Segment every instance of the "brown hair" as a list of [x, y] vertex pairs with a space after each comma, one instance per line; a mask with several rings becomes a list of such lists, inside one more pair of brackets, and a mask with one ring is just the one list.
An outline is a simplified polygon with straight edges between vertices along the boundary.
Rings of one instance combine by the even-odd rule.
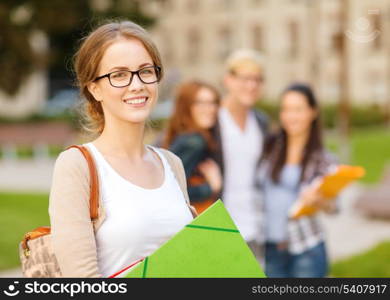
[[214, 93], [218, 106], [220, 103], [220, 96], [217, 90], [212, 86], [206, 83], [199, 81], [189, 81], [181, 85], [178, 90], [175, 101], [175, 105], [173, 114], [169, 122], [163, 145], [164, 147], [168, 148], [177, 136], [184, 133], [191, 133], [198, 132], [204, 137], [210, 150], [214, 150], [216, 146], [213, 140], [211, 130], [199, 128], [193, 119], [191, 113], [191, 107], [196, 99], [196, 96], [200, 89], [205, 88], [210, 90]]
[[[263, 159], [268, 159], [271, 164], [270, 170], [273, 183], [279, 183], [280, 179], [280, 174], [286, 163], [288, 147], [288, 136], [286, 131], [284, 128], [280, 128], [279, 132], [270, 136], [265, 148]], [[320, 116], [318, 113], [316, 118], [311, 123], [309, 138], [306, 143], [300, 164], [301, 168], [300, 183], [304, 181], [306, 172], [306, 168], [314, 153], [323, 151], [322, 134]], [[312, 109], [319, 110], [318, 102], [312, 90], [307, 84], [295, 83], [287, 87], [283, 93], [282, 97], [290, 92], [297, 92], [304, 96], [305, 100]]]
[[140, 26], [130, 21], [118, 21], [106, 23], [100, 26], [83, 39], [79, 49], [75, 55], [74, 60], [74, 69], [76, 74], [77, 84], [80, 90], [82, 101], [80, 109], [82, 128], [87, 132], [94, 135], [99, 134], [103, 131], [104, 125], [104, 115], [101, 105], [88, 90], [88, 84], [92, 82], [98, 75], [98, 69], [102, 58], [107, 48], [119, 39], [137, 39], [142, 43], [152, 59], [154, 64], [161, 67], [160, 80], [163, 75], [163, 70], [159, 52], [155, 45], [150, 38], [148, 33]]

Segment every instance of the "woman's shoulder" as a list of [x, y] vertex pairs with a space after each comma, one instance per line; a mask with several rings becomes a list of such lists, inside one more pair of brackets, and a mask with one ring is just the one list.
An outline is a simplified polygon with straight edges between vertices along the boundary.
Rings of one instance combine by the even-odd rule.
[[173, 161], [177, 162], [181, 162], [180, 158], [174, 153], [171, 151], [164, 148], [153, 146], [153, 149], [156, 149], [158, 151], [169, 161], [173, 160]]
[[156, 146], [152, 147], [161, 153], [161, 154], [166, 160], [168, 164], [173, 170], [176, 175], [178, 171], [179, 172], [181, 173], [184, 172], [182, 160], [175, 154], [171, 151], [163, 148], [155, 147]]
[[172, 144], [184, 144], [192, 148], [203, 148], [207, 146], [207, 142], [203, 136], [202, 135], [202, 134], [195, 132], [191, 132], [193, 133], [185, 133], [178, 135], [175, 139]]
[[70, 148], [61, 152], [58, 156], [55, 163], [55, 168], [56, 170], [67, 171], [78, 170], [79, 172], [83, 172], [87, 173], [88, 171], [88, 164], [85, 158], [81, 152], [81, 151], [76, 148]]
[[59, 162], [63, 162], [71, 164], [78, 163], [85, 160], [85, 159], [80, 150], [76, 148], [69, 148], [59, 153], [57, 160]]
[[339, 162], [336, 156], [332, 153], [325, 149], [321, 149], [313, 153], [312, 157], [309, 161], [305, 171], [306, 175], [305, 174], [306, 181], [312, 180], [315, 177], [324, 175], [331, 171], [333, 167], [339, 163]]
[[324, 148], [320, 150], [315, 152], [314, 155], [315, 160], [317, 160], [322, 162], [325, 164], [330, 165], [337, 164], [339, 161], [338, 157], [332, 152], [327, 149]]

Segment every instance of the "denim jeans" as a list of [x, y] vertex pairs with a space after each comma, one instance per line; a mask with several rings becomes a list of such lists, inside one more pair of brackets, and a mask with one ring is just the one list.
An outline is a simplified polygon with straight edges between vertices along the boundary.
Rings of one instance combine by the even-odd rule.
[[321, 243], [313, 247], [300, 254], [290, 254], [287, 249], [279, 250], [275, 243], [266, 243], [265, 252], [265, 272], [268, 278], [269, 277], [324, 277], [327, 275], [328, 267], [327, 257], [324, 242]]
[[248, 245], [255, 257], [258, 262], [263, 269], [264, 271], [264, 268], [263, 268], [265, 264], [264, 261], [264, 246], [263, 244], [253, 240], [246, 243], [248, 244]]

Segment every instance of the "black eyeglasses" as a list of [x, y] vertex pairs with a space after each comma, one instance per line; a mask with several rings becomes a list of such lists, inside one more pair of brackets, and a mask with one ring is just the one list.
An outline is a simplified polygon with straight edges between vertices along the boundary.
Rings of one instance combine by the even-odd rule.
[[126, 70], [122, 70], [114, 71], [109, 73], [95, 78], [94, 81], [96, 81], [106, 77], [108, 78], [111, 85], [118, 88], [129, 86], [131, 83], [134, 75], [136, 75], [142, 83], [147, 84], [151, 84], [157, 82], [161, 79], [161, 67], [157, 66], [148, 66], [135, 71]]

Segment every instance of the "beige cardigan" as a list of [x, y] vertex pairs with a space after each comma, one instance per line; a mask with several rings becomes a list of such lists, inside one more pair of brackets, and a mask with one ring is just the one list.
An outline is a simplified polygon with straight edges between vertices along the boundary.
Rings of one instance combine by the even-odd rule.
[[[56, 161], [54, 169], [49, 202], [49, 213], [50, 217], [52, 246], [60, 267], [63, 277], [102, 277], [98, 269], [95, 233], [105, 219], [105, 210], [99, 198], [99, 218], [92, 223], [90, 218], [89, 203], [90, 186], [89, 183], [89, 171], [87, 162], [84, 157], [78, 149], [72, 148], [61, 153]], [[178, 169], [181, 175], [178, 179], [181, 186], [186, 187], [184, 168], [180, 159], [172, 153], [164, 149], [159, 148], [171, 164], [174, 163], [173, 167]], [[184, 195], [187, 202], [189, 201], [186, 188], [184, 188]]]

